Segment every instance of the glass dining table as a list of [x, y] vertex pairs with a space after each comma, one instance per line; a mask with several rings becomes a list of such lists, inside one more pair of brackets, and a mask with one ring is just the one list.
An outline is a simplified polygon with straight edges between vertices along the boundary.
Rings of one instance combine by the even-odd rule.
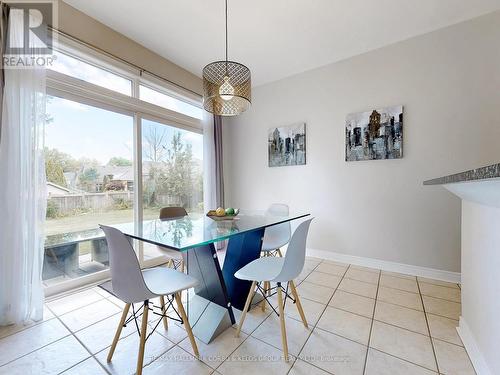
[[[187, 216], [165, 220], [145, 220], [137, 224], [132, 223], [113, 225], [131, 239], [142, 241], [181, 252], [187, 272], [198, 280], [199, 284], [189, 296], [187, 306], [188, 316], [194, 335], [207, 344], [229, 327], [235, 323], [233, 307], [242, 311], [252, 282], [237, 279], [234, 275], [243, 266], [260, 257], [261, 247], [265, 229], [271, 226], [303, 218], [310, 214], [305, 213], [282, 216], [275, 216], [261, 212], [241, 212], [241, 213], [232, 220], [214, 220], [206, 216], [196, 217]], [[228, 240], [223, 266], [221, 267], [214, 243]]]

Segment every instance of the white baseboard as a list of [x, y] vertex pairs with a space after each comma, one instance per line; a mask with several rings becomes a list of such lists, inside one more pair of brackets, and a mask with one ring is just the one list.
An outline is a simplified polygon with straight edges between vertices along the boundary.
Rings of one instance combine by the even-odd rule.
[[386, 271], [396, 272], [406, 274], [455, 283], [460, 283], [461, 279], [460, 273], [412, 265], [370, 258], [355, 256], [328, 251], [308, 248], [306, 251], [308, 256], [321, 258], [334, 261], [379, 269]]
[[459, 327], [457, 327], [457, 331], [471, 360], [477, 375], [491, 375], [493, 374], [490, 370], [478, 346], [476, 341], [465, 320], [460, 316]]

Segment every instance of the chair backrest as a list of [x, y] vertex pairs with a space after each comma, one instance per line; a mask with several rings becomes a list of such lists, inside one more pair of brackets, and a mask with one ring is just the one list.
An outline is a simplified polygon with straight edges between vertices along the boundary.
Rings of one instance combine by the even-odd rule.
[[[277, 244], [278, 248], [287, 244], [290, 240], [291, 233], [291, 229], [290, 222], [288, 221], [281, 224], [274, 225], [266, 228], [263, 243], [270, 241], [274, 244]], [[275, 203], [270, 205], [266, 211], [266, 215], [279, 216], [289, 216], [289, 209], [288, 205]]]
[[304, 266], [305, 260], [306, 245], [307, 237], [311, 221], [315, 218], [311, 218], [306, 220], [299, 225], [294, 232], [290, 240], [285, 257], [283, 267], [281, 271], [273, 281], [280, 282], [286, 282], [295, 279], [302, 271]]
[[187, 211], [182, 207], [163, 207], [160, 211], [159, 218], [162, 219], [169, 219], [182, 217], [188, 215]]
[[152, 294], [147, 287], [144, 281], [138, 260], [131, 244], [125, 235], [117, 229], [109, 226], [99, 225], [105, 234], [108, 246], [109, 256], [109, 264], [111, 276], [111, 280], [114, 294], [125, 302], [133, 303], [143, 301], [149, 298]]

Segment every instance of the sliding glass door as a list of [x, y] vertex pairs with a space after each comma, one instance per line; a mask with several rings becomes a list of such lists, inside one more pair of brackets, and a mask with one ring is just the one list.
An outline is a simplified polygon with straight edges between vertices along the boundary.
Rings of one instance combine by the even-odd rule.
[[[200, 98], [192, 93], [85, 47], [67, 39], [57, 52], [57, 63], [47, 73], [48, 100], [45, 134], [45, 149], [47, 184], [47, 212], [43, 278], [48, 295], [109, 277], [107, 244], [99, 224], [109, 225], [158, 218], [160, 209], [165, 206], [182, 206], [192, 215], [201, 215], [203, 211], [203, 173], [202, 107]], [[133, 242], [141, 266], [153, 266], [165, 261], [155, 247]]]
[[106, 269], [108, 265], [107, 249], [103, 243], [103, 236], [98, 228], [98, 224], [113, 224], [133, 221], [134, 183], [133, 150], [133, 117], [68, 99], [53, 96], [47, 99], [47, 123], [45, 129], [45, 157], [47, 184], [46, 243], [43, 275], [44, 283], [47, 285], [86, 275]]
[[[144, 220], [157, 219], [161, 208], [168, 206], [177, 206], [184, 207], [190, 216], [198, 216], [203, 214], [203, 135], [196, 132], [185, 130], [147, 119], [142, 119], [142, 126], [141, 130], [142, 138], [142, 211]], [[144, 246], [144, 259], [153, 258], [160, 255], [155, 246]]]

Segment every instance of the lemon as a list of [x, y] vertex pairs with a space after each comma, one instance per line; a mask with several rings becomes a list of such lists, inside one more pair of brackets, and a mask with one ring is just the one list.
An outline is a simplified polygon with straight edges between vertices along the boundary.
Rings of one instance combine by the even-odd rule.
[[216, 215], [220, 217], [225, 216], [225, 209], [221, 207], [220, 207], [216, 209]]

